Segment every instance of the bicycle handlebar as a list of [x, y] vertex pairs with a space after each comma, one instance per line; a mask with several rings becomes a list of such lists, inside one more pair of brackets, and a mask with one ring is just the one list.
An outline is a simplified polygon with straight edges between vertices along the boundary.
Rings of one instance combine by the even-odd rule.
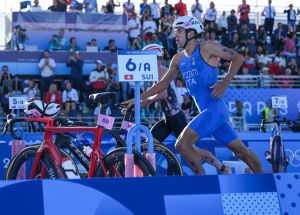
[[269, 124], [278, 123], [276, 124], [280, 125], [280, 123], [286, 123], [289, 128], [292, 128], [294, 125], [293, 121], [286, 118], [284, 118], [281, 120], [280, 121], [278, 116], [274, 116], [272, 121], [267, 122], [262, 116], [260, 131], [264, 133], [266, 132], [265, 125], [265, 124]]
[[3, 132], [2, 131], [3, 137], [6, 133], [8, 129], [9, 131], [9, 132], [14, 139], [18, 140], [22, 140], [22, 137], [21, 137], [14, 133], [14, 124], [18, 122], [23, 122], [26, 120], [24, 119], [13, 119], [11, 114], [10, 113], [7, 117], [7, 121], [4, 127]]
[[[55, 119], [43, 118], [29, 118], [17, 119], [13, 119], [13, 117], [10, 113], [8, 116], [7, 114], [7, 120], [2, 133], [3, 137], [9, 130], [10, 135], [15, 139], [18, 140], [22, 140], [22, 137], [18, 136], [14, 131], [14, 127], [15, 123], [22, 122], [36, 122], [41, 123], [50, 124], [51, 121], [54, 121], [54, 124], [58, 126], [67, 126], [74, 127], [78, 126], [87, 127], [88, 125], [87, 123], [79, 121], [73, 121], [68, 119], [60, 118]], [[41, 132], [42, 131], [44, 131], [44, 127], [43, 129], [39, 124]]]

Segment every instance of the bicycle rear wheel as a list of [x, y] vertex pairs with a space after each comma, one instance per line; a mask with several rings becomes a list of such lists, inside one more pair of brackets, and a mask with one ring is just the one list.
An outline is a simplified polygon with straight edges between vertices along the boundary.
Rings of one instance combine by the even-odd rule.
[[[154, 144], [154, 151], [156, 155], [156, 175], [159, 176], [182, 176], [183, 172], [181, 164], [179, 160], [175, 154], [167, 147], [160, 143], [158, 144]], [[143, 153], [147, 152], [148, 147], [148, 143], [143, 143], [142, 146], [142, 151]]]
[[271, 150], [271, 159], [272, 169], [273, 173], [277, 173], [281, 172], [282, 168], [282, 164], [286, 162], [283, 162], [283, 154], [281, 147], [281, 140], [280, 136], [275, 136], [272, 141]]
[[[41, 145], [37, 145], [33, 146], [27, 147], [18, 153], [13, 159], [10, 163], [7, 169], [5, 176], [5, 180], [13, 180], [30, 179], [30, 175], [33, 164], [38, 150], [40, 146]], [[44, 153], [41, 160], [34, 177], [35, 179], [39, 179], [46, 178], [51, 179], [62, 178], [62, 177], [54, 164], [54, 162], [52, 158], [48, 153]], [[70, 157], [67, 153], [62, 150], [59, 151], [62, 155], [62, 156], [70, 158]], [[43, 166], [45, 170], [43, 174], [42, 170]]]
[[[123, 148], [118, 148], [111, 151], [106, 155], [105, 156], [102, 160], [105, 166], [107, 172], [105, 174], [105, 172], [101, 166], [99, 164], [95, 172], [94, 177], [125, 177], [125, 168], [124, 157], [126, 153], [126, 148], [121, 147]], [[134, 164], [140, 169], [144, 176], [154, 176], [155, 172], [153, 168], [149, 162], [142, 155], [135, 151], [133, 151], [134, 157]]]

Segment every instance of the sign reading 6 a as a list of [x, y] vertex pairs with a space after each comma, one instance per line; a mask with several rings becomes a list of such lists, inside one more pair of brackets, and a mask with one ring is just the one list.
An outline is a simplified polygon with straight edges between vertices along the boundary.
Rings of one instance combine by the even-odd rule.
[[142, 51], [144, 52], [138, 51], [128, 51], [126, 52], [119, 52], [118, 55], [118, 69], [119, 75], [118, 73], [119, 80], [120, 82], [127, 81], [157, 81], [158, 79], [157, 57], [156, 54], [150, 51]]
[[[150, 73], [151, 67], [149, 63], [139, 63], [137, 66], [137, 64], [133, 62], [132, 58], [129, 58], [128, 62], [126, 64], [126, 68], [127, 70], [132, 72], [137, 70], [138, 71], [149, 71]], [[138, 65], [138, 70], [137, 68]]]

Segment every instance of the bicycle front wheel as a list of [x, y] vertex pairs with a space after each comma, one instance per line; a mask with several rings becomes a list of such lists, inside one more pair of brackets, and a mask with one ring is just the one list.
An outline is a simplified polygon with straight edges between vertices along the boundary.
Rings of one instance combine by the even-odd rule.
[[[18, 153], [13, 159], [10, 163], [7, 169], [5, 176], [5, 180], [13, 180], [30, 179], [31, 170], [38, 150], [40, 145], [36, 145], [34, 146], [27, 147]], [[46, 178], [50, 179], [63, 178], [60, 174], [56, 167], [52, 158], [48, 153], [44, 153], [44, 154], [41, 159], [34, 177], [34, 179], [41, 179]], [[60, 149], [60, 153], [65, 157], [69, 157], [69, 155], [65, 152], [61, 150]]]
[[[95, 172], [94, 177], [125, 177], [125, 165], [124, 160], [126, 152], [126, 148], [122, 147], [123, 148], [118, 148], [111, 151], [106, 155], [104, 156], [103, 160], [102, 160], [106, 169], [106, 173], [103, 169], [101, 165], [98, 165], [98, 166]], [[149, 162], [142, 155], [135, 151], [133, 151], [134, 157], [134, 165], [138, 167], [140, 169], [144, 176], [154, 176], [155, 172], [153, 168]]]
[[280, 136], [275, 136], [272, 141], [271, 150], [271, 159], [272, 169], [273, 173], [278, 173], [282, 171], [282, 164], [286, 162], [283, 162], [283, 151], [281, 145], [281, 140]]

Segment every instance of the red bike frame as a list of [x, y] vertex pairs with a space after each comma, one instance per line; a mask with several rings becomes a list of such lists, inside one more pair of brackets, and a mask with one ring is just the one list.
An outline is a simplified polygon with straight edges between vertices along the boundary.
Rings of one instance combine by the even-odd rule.
[[[93, 150], [91, 154], [89, 171], [88, 172], [88, 178], [93, 177], [97, 166], [98, 161], [106, 174], [106, 169], [104, 163], [103, 165], [102, 159], [105, 155], [100, 149], [101, 141], [104, 130], [103, 128], [93, 127], [58, 127], [54, 126], [54, 118], [27, 118], [23, 121], [32, 122], [41, 122], [46, 124], [44, 134], [44, 140], [42, 144], [37, 153], [30, 175], [30, 179], [34, 178], [36, 172], [42, 156], [45, 151], [48, 151], [54, 160], [55, 165], [62, 176], [66, 177], [64, 172], [62, 168], [62, 163], [66, 160], [60, 154], [58, 149], [52, 140], [54, 133], [71, 132], [89, 132], [95, 134], [94, 139]], [[42, 171], [42, 178], [44, 175], [44, 171]]]

